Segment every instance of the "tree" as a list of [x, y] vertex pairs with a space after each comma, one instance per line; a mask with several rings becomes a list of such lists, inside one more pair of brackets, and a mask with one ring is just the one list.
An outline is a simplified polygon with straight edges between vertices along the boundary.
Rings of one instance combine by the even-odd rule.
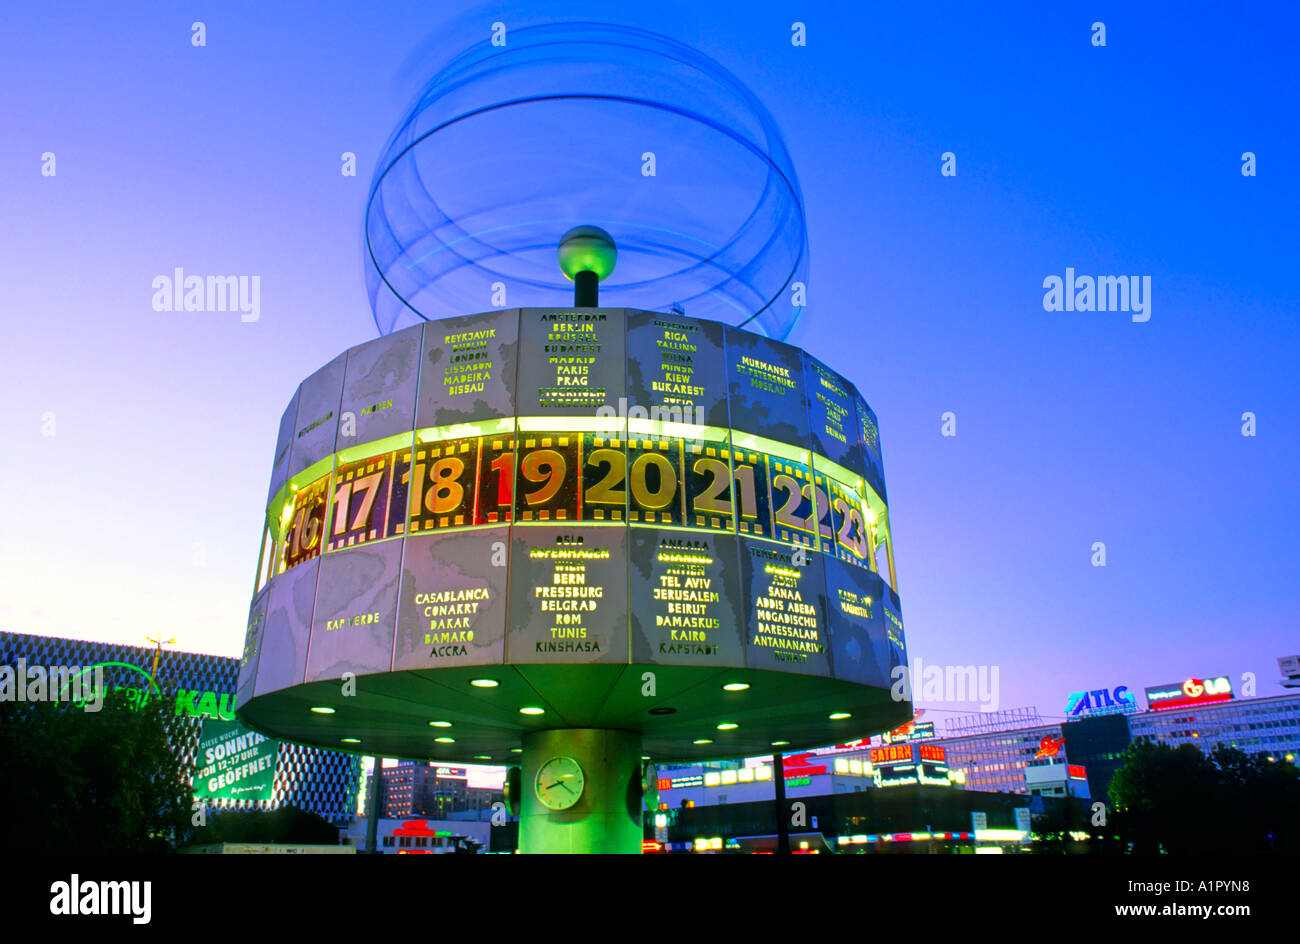
[[172, 720], [160, 699], [138, 706], [123, 692], [108, 692], [97, 713], [68, 702], [0, 701], [0, 767], [7, 775], [0, 779], [0, 807], [11, 813], [0, 846], [22, 853], [81, 852], [168, 852], [188, 833], [190, 786], [168, 736]]
[[1218, 747], [1209, 758], [1218, 771], [1224, 816], [1219, 826], [1220, 842], [1226, 851], [1249, 853], [1300, 852], [1300, 771], [1293, 763], [1272, 761], [1262, 754], [1248, 755], [1238, 749]]
[[1248, 755], [1233, 748], [1218, 748], [1208, 759], [1193, 745], [1170, 746], [1143, 740], [1134, 743], [1125, 751], [1123, 766], [1115, 773], [1109, 792], [1117, 832], [1134, 852], [1185, 852], [1248, 853], [1300, 851], [1300, 772], [1292, 763], [1271, 761], [1263, 754]]
[[1187, 744], [1176, 747], [1143, 739], [1130, 744], [1122, 758], [1124, 762], [1111, 781], [1109, 793], [1117, 831], [1136, 853], [1184, 853], [1207, 850], [1208, 833], [1202, 824], [1215, 815], [1219, 791], [1217, 772], [1196, 747]]

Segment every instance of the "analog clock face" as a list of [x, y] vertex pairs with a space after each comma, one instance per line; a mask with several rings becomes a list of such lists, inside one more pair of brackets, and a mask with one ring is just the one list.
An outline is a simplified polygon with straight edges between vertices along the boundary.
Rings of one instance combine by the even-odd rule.
[[552, 810], [564, 810], [573, 806], [581, 796], [584, 788], [584, 775], [581, 766], [572, 758], [560, 756], [549, 760], [539, 769], [535, 784], [536, 795], [543, 805]]

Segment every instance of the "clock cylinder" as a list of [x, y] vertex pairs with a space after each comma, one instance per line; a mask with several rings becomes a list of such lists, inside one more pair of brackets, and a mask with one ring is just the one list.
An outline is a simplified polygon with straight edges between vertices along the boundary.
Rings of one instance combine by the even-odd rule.
[[[602, 307], [494, 310], [425, 324], [347, 350], [302, 382], [283, 417], [275, 452], [256, 586], [236, 692], [240, 721], [267, 736], [333, 749], [444, 763], [516, 763], [527, 749], [519, 846], [525, 851], [639, 851], [641, 838], [640, 759], [669, 763], [761, 756], [778, 744], [794, 751], [869, 736], [907, 721], [912, 707], [899, 679], [907, 668], [901, 605], [895, 586], [890, 518], [875, 415], [852, 382], [802, 350], [729, 325], [674, 314]], [[590, 784], [574, 808], [550, 809], [536, 797], [534, 779], [547, 751], [577, 760]]]

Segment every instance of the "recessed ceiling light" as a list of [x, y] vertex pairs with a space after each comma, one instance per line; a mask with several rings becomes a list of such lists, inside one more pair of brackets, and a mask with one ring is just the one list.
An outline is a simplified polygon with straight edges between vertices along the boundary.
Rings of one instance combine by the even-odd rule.
[[475, 755], [475, 760], [489, 760], [491, 759], [489, 755]]
[[496, 680], [483, 678], [485, 679], [472, 679], [469, 684], [474, 687], [487, 688], [497, 687], [500, 683]]
[[522, 749], [520, 748], [512, 748], [510, 753], [522, 753]]
[[649, 709], [649, 713], [655, 715], [666, 715], [675, 713], [676, 709], [671, 707], [658, 707]]
[[441, 728], [451, 727], [452, 723], [448, 721], [442, 720], [437, 720], [435, 721], [430, 721], [428, 725]]
[[312, 713], [325, 714], [335, 714], [335, 708], [324, 706], [317, 706], [310, 709]]
[[850, 718], [852, 714], [845, 712], [835, 712], [828, 716], [830, 720], [842, 720]]
[[455, 743], [455, 739], [450, 737], [439, 737], [434, 739], [436, 743]]
[[693, 744], [698, 745], [704, 745], [711, 744], [714, 742], [710, 739], [697, 739], [693, 741]]
[[734, 692], [743, 691], [750, 688], [750, 684], [742, 682], [732, 682], [722, 686], [725, 691]]
[[544, 714], [544, 708], [533, 706], [528, 706], [519, 709], [519, 713], [526, 715], [539, 715]]
[[361, 743], [359, 738], [345, 737], [340, 739], [342, 743]]
[[777, 747], [778, 746], [787, 746], [791, 743], [787, 740], [779, 740], [771, 742], [771, 746]]
[[727, 722], [717, 724], [717, 729], [723, 731], [736, 729], [740, 726], [736, 723], [728, 722]]

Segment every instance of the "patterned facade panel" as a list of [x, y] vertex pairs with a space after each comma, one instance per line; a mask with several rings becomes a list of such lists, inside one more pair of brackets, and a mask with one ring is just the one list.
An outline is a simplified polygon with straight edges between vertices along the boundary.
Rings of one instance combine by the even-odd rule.
[[[336, 822], [345, 822], [354, 814], [361, 769], [359, 757], [292, 744], [281, 744], [272, 799], [267, 805], [230, 801], [212, 803], [215, 809], [275, 809], [289, 804]], [[177, 702], [177, 716], [171, 730], [172, 748], [188, 778], [192, 776], [202, 724], [200, 719], [183, 715], [187, 692], [213, 693], [212, 704], [232, 705], [240, 660], [213, 655], [164, 649], [159, 654], [155, 679], [164, 699]], [[0, 632], [0, 665], [16, 666], [21, 658], [26, 665], [57, 666], [82, 669], [116, 662], [133, 668], [109, 667], [104, 670], [104, 685], [132, 689], [147, 688], [155, 654], [153, 648]]]

